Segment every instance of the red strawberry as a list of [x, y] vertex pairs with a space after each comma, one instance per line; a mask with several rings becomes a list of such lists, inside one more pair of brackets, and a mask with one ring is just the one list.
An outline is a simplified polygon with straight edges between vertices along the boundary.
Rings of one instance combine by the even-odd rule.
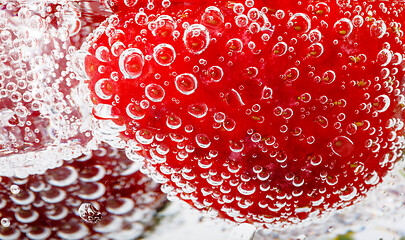
[[186, 1], [178, 0], [161, 0], [157, 1], [151, 0], [100, 0], [101, 3], [115, 12], [130, 12], [136, 10], [140, 8], [147, 8], [150, 10], [156, 8], [160, 8], [162, 7], [167, 8], [174, 4], [175, 5], [180, 4], [184, 4], [188, 5], [193, 4], [203, 4], [211, 1], [203, 0], [190, 0]]
[[282, 226], [308, 219], [352, 204], [363, 198], [369, 190], [378, 184], [401, 156], [404, 145], [403, 131], [404, 87], [404, 52], [402, 24], [405, 20], [404, 5], [401, 1], [380, 2], [360, 1], [220, 1], [196, 4], [174, 2], [168, 7], [142, 8], [112, 16], [94, 32], [72, 62], [79, 74], [85, 76], [94, 105], [93, 112], [96, 118], [103, 120], [98, 131], [109, 143], [127, 146], [127, 155], [134, 160], [145, 160], [144, 171], [165, 184], [164, 188], [171, 197], [179, 197], [202, 211], [238, 222], [248, 222], [263, 226]]
[[80, 156], [82, 152], [94, 148], [89, 128], [88, 110], [79, 108], [77, 86], [80, 81], [71, 78], [70, 73], [66, 71], [67, 54], [72, 50], [68, 40], [69, 36], [77, 34], [80, 30], [80, 24], [78, 17], [77, 9], [69, 4], [58, 4], [57, 0], [46, 3], [30, 3], [15, 1], [9, 1], [0, 4], [0, 112], [0, 175], [25, 177], [29, 174], [43, 172], [49, 168], [53, 168], [62, 164], [62, 160]]
[[0, 217], [1, 221], [0, 230], [0, 239], [134, 239], [142, 235], [146, 228], [154, 223], [154, 217], [158, 208], [162, 207], [166, 197], [160, 190], [160, 185], [155, 183], [138, 171], [135, 163], [125, 157], [124, 153], [110, 147], [104, 146], [98, 150], [74, 160], [68, 161], [61, 167], [46, 171], [44, 175], [34, 175], [24, 179], [3, 177], [0, 186]]

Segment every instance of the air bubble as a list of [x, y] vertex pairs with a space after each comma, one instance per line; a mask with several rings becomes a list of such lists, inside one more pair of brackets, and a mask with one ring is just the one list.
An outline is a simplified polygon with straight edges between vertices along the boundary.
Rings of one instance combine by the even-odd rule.
[[254, 104], [252, 107], [252, 111], [255, 112], [259, 112], [261, 108], [262, 107], [258, 104]]
[[203, 134], [197, 134], [195, 138], [195, 140], [198, 146], [202, 148], [207, 148], [211, 145], [211, 141], [209, 139], [207, 135]]
[[347, 116], [343, 113], [339, 113], [337, 117], [338, 121], [343, 121], [346, 117]]
[[335, 23], [334, 28], [335, 30], [339, 35], [347, 37], [348, 36], [352, 33], [353, 29], [353, 25], [351, 21], [350, 20], [346, 18], [343, 18], [341, 19]]
[[135, 135], [138, 142], [142, 144], [147, 145], [151, 144], [154, 140], [154, 138], [153, 133], [147, 130], [138, 130]]
[[7, 218], [2, 218], [0, 221], [1, 225], [6, 228], [10, 227], [11, 224], [9, 219]]
[[284, 42], [279, 42], [273, 47], [272, 52], [273, 54], [278, 56], [282, 56], [287, 52], [287, 48], [288, 48], [286, 43]]
[[305, 103], [309, 103], [311, 100], [311, 95], [309, 93], [305, 93], [303, 94], [299, 97], [300, 101], [304, 102]]
[[365, 179], [365, 183], [369, 185], [374, 185], [378, 184], [378, 183], [380, 180], [380, 178], [377, 172], [375, 171], [373, 171], [373, 172], [367, 175]]
[[397, 65], [401, 64], [403, 60], [403, 58], [401, 54], [399, 53], [395, 53], [395, 55], [394, 53], [391, 61], [392, 65], [396, 66]]
[[[66, 198], [66, 193], [65, 191], [60, 189], [61, 188], [50, 188], [49, 190], [41, 192], [42, 195], [41, 198], [44, 202], [53, 204], [58, 203], [62, 201]], [[31, 201], [33, 202], [35, 198], [35, 196], [34, 195], [32, 196], [34, 199]]]
[[317, 124], [319, 124], [322, 128], [326, 128], [328, 125], [328, 119], [326, 117], [322, 116], [317, 116], [315, 120]]
[[135, 120], [139, 120], [143, 118], [145, 115], [145, 113], [141, 107], [133, 103], [129, 103], [126, 108], [126, 112], [128, 116]]
[[74, 223], [70, 224], [66, 224], [65, 229], [61, 229], [61, 230], [57, 232], [57, 236], [61, 239], [84, 239], [85, 237], [89, 235], [89, 230], [87, 226], [81, 223]]
[[244, 144], [240, 142], [230, 142], [230, 143], [229, 147], [231, 151], [237, 153], [242, 152], [242, 151], [244, 148]]
[[143, 26], [147, 24], [148, 22], [148, 17], [145, 13], [140, 11], [141, 12], [138, 12], [135, 16], [135, 21], [138, 25]]
[[145, 99], [141, 101], [139, 105], [142, 109], [148, 109], [150, 105], [149, 101]]
[[106, 100], [111, 99], [114, 90], [114, 86], [111, 82], [110, 80], [105, 78], [106, 79], [101, 79], [97, 81], [94, 87], [95, 92], [98, 97], [104, 100]]
[[96, 58], [100, 61], [104, 62], [108, 62], [110, 60], [109, 53], [110, 55], [109, 50], [108, 48], [104, 46], [101, 46], [97, 48], [95, 54]]
[[164, 0], [162, 1], [162, 5], [165, 9], [166, 8], [170, 7], [171, 3], [170, 0]]
[[174, 31], [177, 27], [176, 23], [173, 19], [173, 18], [167, 15], [160, 15], [155, 21], [150, 23], [149, 26], [148, 26], [154, 36], [163, 37], [167, 37], [172, 36], [172, 35]]
[[119, 67], [125, 78], [133, 79], [139, 77], [142, 73], [142, 69], [144, 65], [145, 62], [143, 53], [140, 50], [136, 48], [129, 48], [123, 52], [119, 58]]
[[236, 89], [231, 89], [231, 91], [230, 92], [226, 94], [225, 99], [226, 103], [230, 106], [233, 107], [238, 108], [245, 105], [241, 96], [238, 91], [234, 90]]
[[284, 79], [288, 82], [292, 82], [298, 79], [300, 71], [296, 68], [291, 68], [287, 70], [284, 74]]
[[171, 45], [167, 44], [158, 44], [154, 49], [153, 56], [156, 62], [160, 65], [164, 66], [168, 66], [172, 63], [174, 62], [176, 55], [174, 48]]
[[339, 196], [340, 199], [344, 201], [351, 201], [357, 194], [357, 188], [352, 186], [348, 186], [344, 191], [343, 190]]
[[326, 3], [322, 2], [321, 3], [317, 3], [315, 6], [314, 11], [317, 15], [325, 15], [329, 13], [330, 12], [330, 8]]
[[250, 78], [254, 78], [258, 75], [259, 71], [256, 67], [249, 67], [245, 69], [244, 68], [243, 75], [244, 75]]
[[115, 56], [117, 57], [118, 56], [125, 50], [125, 45], [120, 41], [118, 41], [114, 43], [111, 47], [111, 53]]
[[260, 141], [261, 141], [262, 138], [260, 134], [258, 133], [254, 133], [253, 135], [252, 133], [251, 140], [251, 141], [256, 143]]
[[219, 82], [222, 78], [224, 74], [222, 68], [218, 66], [213, 66], [209, 68], [208, 73], [212, 81], [217, 82]]
[[298, 187], [302, 187], [300, 186], [304, 185], [305, 181], [304, 178], [302, 178], [297, 176], [295, 177], [294, 177], [293, 181], [292, 179], [293, 186]]
[[270, 35], [266, 33], [264, 33], [261, 38], [264, 42], [266, 42], [270, 40]]
[[319, 165], [322, 161], [322, 156], [320, 155], [310, 155], [307, 157], [310, 161], [311, 165], [315, 166]]
[[378, 53], [377, 57], [377, 61], [380, 65], [381, 66], [386, 66], [391, 62], [392, 56], [391, 52], [387, 49], [383, 49]]
[[354, 26], [359, 28], [360, 27], [363, 25], [364, 21], [363, 17], [359, 15], [356, 15], [353, 19], [352, 21]]
[[336, 154], [341, 157], [346, 157], [352, 154], [354, 150], [354, 144], [352, 141], [352, 140], [345, 136], [337, 136], [332, 142], [332, 151]]
[[251, 23], [249, 26], [249, 31], [253, 34], [259, 33], [260, 31], [260, 26], [259, 24], [254, 22], [255, 23]]
[[262, 91], [261, 99], [268, 99], [272, 98], [273, 90], [270, 88], [266, 86], [265, 86]]
[[215, 6], [211, 6], [206, 8], [203, 15], [202, 14], [201, 23], [208, 27], [215, 28], [221, 27], [224, 23], [224, 17], [220, 10], [216, 7]]
[[231, 52], [239, 53], [242, 52], [243, 46], [243, 45], [242, 41], [238, 38], [232, 38], [234, 39], [230, 39], [226, 44], [226, 48]]
[[214, 119], [217, 123], [221, 123], [224, 122], [226, 117], [224, 113], [220, 112], [218, 112], [214, 114]]
[[4, 30], [0, 33], [0, 37], [1, 41], [5, 42], [6, 43], [10, 41], [11, 41], [12, 36], [10, 32], [8, 30]]
[[245, 9], [243, 4], [239, 3], [235, 3], [237, 4], [234, 4], [233, 9], [234, 13], [238, 14], [242, 14], [243, 13]]
[[139, 0], [124, 0], [124, 4], [128, 7], [134, 7], [135, 5], [138, 1]]
[[294, 14], [287, 23], [289, 27], [294, 29], [295, 30], [299, 33], [304, 34], [302, 33], [306, 33], [310, 30], [311, 26], [311, 21], [308, 15], [307, 15], [303, 13], [296, 13], [298, 14]]
[[20, 62], [22, 58], [22, 55], [20, 49], [12, 49], [9, 51], [9, 55], [11, 59], [13, 62], [14, 63]]
[[282, 10], [277, 10], [275, 14], [276, 18], [281, 20], [282, 19], [285, 17], [285, 12]]
[[238, 187], [237, 190], [238, 188], [239, 193], [240, 193], [247, 196], [252, 195], [255, 191], [256, 189], [254, 185], [246, 182], [242, 182]]
[[[76, 75], [83, 79], [88, 79], [88, 76], [86, 72], [86, 59], [91, 56], [90, 53], [84, 50], [79, 50], [74, 53], [74, 54], [71, 60], [72, 68]], [[33, 71], [29, 71], [27, 74], [27, 81], [32, 82], [36, 81], [38, 77], [37, 73]]]
[[178, 91], [183, 94], [185, 95], [189, 95], [193, 93], [194, 93], [197, 88], [197, 81], [196, 77], [192, 74], [191, 74], [185, 73], [187, 74], [182, 74], [178, 75], [175, 79], [175, 85]]
[[208, 29], [203, 25], [199, 24], [193, 24], [186, 29], [184, 33], [183, 40], [184, 43], [186, 48], [189, 52], [197, 55], [202, 53], [202, 52], [206, 50], [210, 42], [210, 38]]
[[370, 34], [372, 37], [381, 38], [383, 37], [387, 30], [387, 28], [385, 22], [381, 20], [377, 20], [373, 22], [373, 23], [370, 27]]
[[205, 117], [208, 111], [208, 108], [206, 104], [204, 103], [195, 103], [197, 104], [193, 104], [188, 107], [188, 113], [194, 117], [198, 118], [202, 118]]
[[20, 192], [20, 187], [17, 185], [11, 185], [10, 188], [10, 192], [15, 195], [19, 194]]
[[348, 124], [346, 128], [346, 132], [350, 135], [352, 135], [356, 133], [357, 131], [357, 125], [353, 123], [349, 123], [351, 124]]
[[163, 88], [159, 85], [154, 83], [151, 83], [145, 87], [145, 96], [150, 100], [153, 102], [161, 102], [165, 96], [165, 92]]
[[320, 41], [322, 37], [322, 35], [320, 31], [316, 29], [315, 30], [311, 30], [308, 35], [310, 41], [316, 43]]
[[340, 7], [344, 8], [349, 6], [350, 5], [350, 1], [352, 0], [336, 0], [337, 5]]
[[246, 27], [248, 25], [249, 21], [247, 16], [242, 14], [240, 15], [238, 15], [235, 19], [235, 24], [239, 27]]
[[60, 167], [56, 169], [50, 171], [52, 177], [48, 180], [49, 183], [54, 186], [61, 187], [65, 187], [71, 185], [75, 183], [78, 177], [78, 173], [77, 173], [76, 169], [70, 166], [66, 166], [68, 167]]
[[256, 8], [252, 8], [248, 11], [247, 15], [250, 21], [257, 21], [259, 18], [261, 14], [259, 10]]
[[252, 8], [254, 5], [254, 0], [246, 0], [245, 3], [245, 4], [248, 8]]
[[171, 129], [177, 129], [181, 126], [182, 122], [180, 118], [179, 117], [174, 115], [170, 115], [167, 119], [166, 121], [166, 125]]
[[91, 224], [93, 224], [97, 223], [101, 220], [102, 216], [101, 212], [95, 207], [92, 204], [88, 203], [82, 203], [79, 208], [78, 211], [80, 217], [85, 221]]
[[334, 71], [330, 70], [329, 70], [325, 72], [322, 77], [322, 82], [326, 84], [330, 84], [334, 82], [336, 78], [336, 75]]
[[313, 44], [308, 48], [309, 56], [316, 58], [320, 57], [323, 53], [324, 52], [324, 48], [322, 44], [319, 43], [315, 43]]
[[374, 108], [377, 112], [385, 112], [389, 107], [391, 102], [390, 98], [386, 95], [381, 95], [377, 97], [376, 97], [373, 103], [372, 104]]

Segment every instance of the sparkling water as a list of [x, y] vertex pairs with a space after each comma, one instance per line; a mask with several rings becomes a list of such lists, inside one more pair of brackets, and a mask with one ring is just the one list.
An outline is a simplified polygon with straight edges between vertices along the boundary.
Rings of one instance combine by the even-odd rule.
[[[31, 174], [40, 174], [48, 169], [61, 166], [65, 160], [72, 159], [97, 148], [97, 141], [93, 138], [101, 139], [121, 148], [127, 145], [127, 155], [135, 161], [143, 158], [135, 152], [138, 146], [135, 142], [123, 143], [116, 134], [123, 130], [113, 122], [95, 122], [91, 119], [86, 96], [86, 89], [80, 86], [80, 66], [75, 66], [71, 58], [84, 58], [86, 53], [82, 53], [78, 50], [85, 39], [110, 13], [97, 2], [87, 1], [47, 0], [36, 0], [18, 1], [0, 0], [0, 176], [24, 178]], [[216, 233], [209, 238], [216, 239], [238, 240], [301, 239], [328, 239], [351, 230], [359, 231], [368, 226], [380, 226], [393, 232], [392, 238], [399, 239], [404, 229], [394, 227], [396, 222], [404, 221], [405, 191], [405, 179], [402, 171], [371, 193], [368, 199], [345, 210], [337, 212], [327, 219], [320, 219], [311, 225], [293, 227], [285, 230], [257, 230], [249, 224], [238, 226], [229, 223], [215, 222], [194, 212], [189, 216], [182, 205], [173, 212], [162, 213], [163, 222], [157, 227], [158, 231], [174, 238], [168, 239], [206, 239], [208, 230]], [[145, 60], [143, 54], [135, 49], [129, 49], [120, 57], [120, 68], [127, 78], [134, 78], [142, 74], [142, 67], [138, 69], [129, 69], [125, 67], [129, 57], [141, 66]], [[197, 54], [208, 46], [210, 40], [203, 25], [195, 24], [188, 27], [183, 39], [186, 48], [196, 35], [202, 43], [199, 49], [193, 51]], [[162, 66], [170, 65], [175, 59], [176, 53], [173, 47], [164, 43], [155, 47], [153, 57]], [[186, 95], [193, 93], [198, 84], [193, 74], [184, 74], [176, 77], [176, 89]], [[78, 213], [86, 223], [95, 223], [100, 221], [100, 208], [90, 203], [83, 203], [79, 208]], [[163, 98], [165, 93], [160, 85], [146, 85], [147, 98], [153, 102]], [[209, 71], [213, 81], [220, 81], [223, 75], [221, 67], [213, 66]], [[234, 20], [237, 25], [244, 26], [248, 18], [253, 19], [258, 14], [250, 10], [248, 16], [241, 16]], [[11, 200], [18, 202], [16, 196], [21, 190], [17, 184], [13, 184], [7, 190]], [[164, 22], [163, 26], [166, 30], [174, 27], [176, 23], [169, 16], [161, 16], [158, 20]], [[112, 114], [108, 106], [99, 105], [94, 114], [103, 117]], [[288, 51], [287, 46], [283, 41], [274, 47], [273, 52], [282, 56]], [[128, 104], [127, 113], [134, 119], [141, 119], [143, 115]], [[170, 128], [175, 129], [181, 125], [181, 120], [173, 117], [167, 123]], [[223, 21], [216, 8], [212, 7], [206, 11], [218, 21]], [[297, 14], [291, 17], [307, 23], [302, 31], [310, 28], [308, 19], [304, 16]], [[272, 97], [272, 89], [264, 87], [261, 98], [268, 99]], [[299, 74], [298, 69], [290, 68], [288, 73], [292, 82]], [[206, 114], [206, 106], [197, 106], [204, 111], [190, 112], [192, 116], [197, 117]], [[161, 157], [166, 149], [158, 148], [155, 161], [166, 161]], [[202, 147], [209, 145], [204, 135], [195, 140]], [[240, 39], [231, 39], [229, 44], [237, 52]], [[225, 115], [220, 112], [215, 115], [215, 122], [224, 123]], [[331, 82], [335, 79], [334, 72], [326, 72], [324, 78]], [[312, 31], [307, 34], [316, 43], [320, 33]], [[7, 228], [11, 224], [9, 218], [1, 218], [1, 226]], [[139, 24], [148, 20], [140, 13], [135, 19]], [[137, 141], [146, 143], [151, 139], [139, 134]], [[49, 180], [50, 185], [63, 187], [65, 183]], [[144, 239], [160, 239], [153, 231]], [[100, 98], [110, 98], [107, 92], [99, 90]], [[161, 25], [156, 25], [153, 29], [153, 35], [159, 34]], [[129, 205], [125, 205], [124, 209], [117, 210], [113, 214], [121, 215]], [[103, 48], [96, 55], [99, 60], [103, 61]], [[394, 223], [390, 226], [381, 224], [381, 219]], [[243, 11], [245, 6], [241, 3], [234, 11]], [[115, 44], [111, 49], [118, 52], [121, 46]], [[318, 53], [322, 53], [322, 46], [314, 45]], [[64, 181], [75, 181], [78, 176], [72, 176]], [[284, 12], [276, 12], [277, 17], [284, 18]], [[252, 142], [262, 137], [252, 134]], [[134, 6], [134, 1], [127, 0], [127, 6]], [[170, 7], [170, 1], [164, 0], [162, 4]], [[314, 158], [312, 164], [319, 165], [319, 159]], [[141, 106], [148, 107], [149, 102], [142, 102]], [[130, 216], [141, 219], [144, 214]], [[351, 1], [337, 1], [343, 5]], [[381, 96], [381, 101], [387, 104], [385, 97]], [[309, 96], [300, 96], [304, 102]], [[194, 235], [183, 235], [182, 229], [188, 233]], [[44, 202], [57, 200], [44, 198]], [[264, 42], [270, 36], [263, 35]], [[339, 139], [349, 143], [351, 139]], [[155, 174], [154, 179], [159, 181], [159, 176]], [[179, 229], [174, 234], [170, 234], [174, 229]], [[80, 195], [84, 199], [92, 196]], [[67, 234], [60, 238], [71, 238]], [[186, 89], [182, 82], [188, 82]], [[231, 124], [224, 129], [235, 127]], [[90, 129], [98, 129], [94, 134]], [[104, 83], [101, 79], [98, 88]], [[258, 112], [261, 106], [255, 106]], [[339, 155], [339, 149], [333, 149]], [[245, 5], [252, 4], [247, 0]], [[252, 31], [256, 31], [253, 24]], [[255, 69], [248, 70], [254, 73]]]

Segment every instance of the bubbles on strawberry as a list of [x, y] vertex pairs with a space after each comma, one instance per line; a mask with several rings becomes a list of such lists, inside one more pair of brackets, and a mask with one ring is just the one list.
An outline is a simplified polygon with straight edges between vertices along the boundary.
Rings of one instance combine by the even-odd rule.
[[[279, 227], [313, 220], [317, 216], [351, 205], [365, 196], [369, 190], [380, 183], [402, 155], [403, 142], [403, 72], [400, 68], [403, 60], [401, 32], [394, 27], [405, 17], [399, 13], [403, 7], [397, 2], [383, 8], [378, 3], [342, 1], [313, 3], [305, 0], [297, 3], [250, 1], [224, 1], [185, 4], [175, 1], [161, 6], [155, 2], [153, 8], [140, 2], [137, 9], [119, 11], [90, 36], [73, 61], [79, 73], [86, 73], [83, 80], [90, 88], [94, 115], [100, 119], [97, 135], [115, 146], [125, 146], [128, 157], [145, 165], [140, 170], [161, 182], [170, 199], [180, 198], [204, 212], [234, 221], [254, 223], [261, 227]], [[114, 53], [105, 58], [98, 57], [98, 48]]]
[[307, 33], [311, 28], [311, 20], [307, 14], [299, 13], [295, 13], [290, 19], [287, 24], [290, 27], [297, 31], [299, 33]]
[[139, 49], [134, 48], [130, 48], [130, 49], [125, 50], [120, 56], [119, 64], [121, 72], [123, 73], [126, 78], [136, 78], [140, 76], [142, 72], [142, 69], [144, 65], [145, 61], [143, 54]]
[[193, 93], [197, 89], [197, 85], [198, 83], [196, 77], [192, 74], [184, 73], [186, 74], [181, 74], [175, 77], [175, 84], [178, 91], [183, 94], [185, 95], [189, 95]]
[[167, 66], [171, 64], [175, 59], [176, 54], [174, 49], [171, 45], [165, 44], [160, 44], [154, 48], [154, 52], [153, 54], [155, 61], [159, 64], [163, 66]]
[[184, 33], [183, 41], [186, 48], [190, 53], [195, 54], [200, 54], [205, 50], [206, 50], [210, 42], [210, 38], [208, 29], [203, 25], [199, 24], [194, 24], [189, 26], [188, 26]]

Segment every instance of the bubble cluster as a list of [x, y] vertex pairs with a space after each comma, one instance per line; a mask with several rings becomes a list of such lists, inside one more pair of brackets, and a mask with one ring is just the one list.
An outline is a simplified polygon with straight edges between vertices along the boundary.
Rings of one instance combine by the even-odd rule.
[[15, 1], [10, 1], [1, 5], [0, 16], [0, 104], [0, 175], [25, 177], [29, 174], [42, 173], [47, 169], [56, 167], [61, 165], [63, 160], [79, 156], [83, 152], [95, 147], [89, 128], [89, 110], [85, 108], [81, 109], [79, 105], [83, 102], [79, 96], [79, 81], [73, 77], [66, 64], [72, 50], [70, 46], [69, 37], [78, 34], [81, 25], [76, 7], [70, 4], [53, 1], [42, 4], [40, 2], [22, 3]]
[[[153, 5], [122, 14], [119, 24], [111, 24], [117, 16], [110, 17], [91, 35], [72, 61], [78, 75], [87, 85], [91, 93], [94, 114], [99, 120], [96, 132], [97, 136], [116, 147], [125, 147], [128, 158], [143, 164], [141, 171], [162, 184], [163, 191], [169, 194], [169, 199], [181, 199], [211, 216], [219, 216], [240, 223], [254, 223], [260, 227], [271, 228], [312, 221], [317, 217], [351, 205], [366, 196], [369, 190], [378, 185], [403, 155], [404, 134], [403, 35], [400, 25], [404, 18], [404, 6], [396, 2], [381, 7], [376, 1], [331, 1], [275, 3], [274, 9], [259, 1], [203, 3]], [[106, 59], [100, 48], [112, 53]]]
[[[294, 239], [300, 236], [304, 236], [309, 240], [323, 238], [333, 238], [340, 234], [345, 234], [348, 232], [362, 232], [364, 229], [366, 233], [373, 231], [377, 228], [381, 228], [384, 232], [390, 231], [392, 227], [400, 224], [404, 217], [403, 213], [399, 210], [404, 202], [401, 192], [404, 192], [404, 183], [403, 170], [399, 170], [391, 176], [387, 177], [386, 182], [381, 185], [370, 193], [368, 198], [357, 204], [341, 211], [335, 213], [330, 217], [320, 219], [308, 225], [301, 225], [293, 228], [274, 230], [261, 230], [256, 232], [254, 239], [259, 240], [264, 240], [269, 238], [290, 239]], [[403, 237], [400, 232], [392, 232], [393, 236]]]

